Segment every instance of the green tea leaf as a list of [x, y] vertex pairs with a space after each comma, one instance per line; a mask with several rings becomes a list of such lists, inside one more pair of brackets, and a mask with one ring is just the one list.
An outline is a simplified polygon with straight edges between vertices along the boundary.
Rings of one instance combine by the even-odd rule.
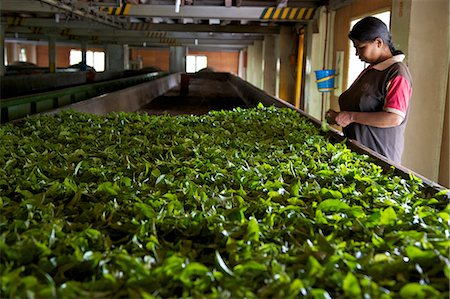
[[255, 217], [251, 217], [247, 224], [247, 237], [249, 241], [254, 241], [258, 242], [259, 240], [260, 230], [258, 222]]
[[380, 218], [380, 225], [390, 225], [395, 224], [395, 223], [397, 219], [397, 215], [395, 211], [392, 207], [389, 207], [381, 211]]
[[350, 298], [361, 298], [361, 288], [359, 284], [358, 279], [350, 272], [348, 272], [343, 281], [343, 289], [346, 296]]
[[406, 252], [408, 256], [412, 261], [423, 260], [430, 260], [436, 257], [436, 254], [431, 250], [422, 250], [414, 246], [410, 246], [406, 247]]
[[101, 184], [100, 184], [97, 189], [98, 192], [102, 192], [106, 193], [110, 195], [118, 195], [118, 192], [116, 192], [120, 189], [116, 185], [111, 182], [105, 182]]
[[438, 298], [440, 297], [440, 293], [430, 285], [422, 285], [418, 283], [409, 283], [407, 284], [401, 288], [400, 292], [400, 296], [405, 299], [417, 299], [434, 298]]
[[323, 201], [318, 205], [318, 209], [324, 212], [342, 212], [346, 211], [350, 209], [350, 206], [340, 200], [336, 199], [327, 199]]
[[189, 263], [183, 270], [180, 276], [180, 279], [185, 285], [190, 286], [192, 285], [193, 276], [198, 276], [202, 278], [206, 278], [206, 275], [209, 271], [209, 269], [204, 265], [200, 263], [194, 262], [193, 263]]

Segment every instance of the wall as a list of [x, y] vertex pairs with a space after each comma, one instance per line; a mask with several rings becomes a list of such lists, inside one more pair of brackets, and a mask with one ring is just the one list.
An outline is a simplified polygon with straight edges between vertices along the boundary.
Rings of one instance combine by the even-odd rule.
[[[81, 46], [72, 46], [56, 45], [56, 68], [65, 68], [70, 66], [70, 51], [73, 49], [81, 50]], [[44, 45], [36, 45], [36, 55], [37, 59], [36, 64], [41, 67], [48, 67], [49, 63], [48, 50], [48, 46]], [[92, 48], [88, 47], [87, 50], [90, 51], [105, 51], [101, 48]]]
[[[66, 46], [58, 46], [57, 44], [56, 49], [56, 67], [59, 68], [64, 68], [70, 66], [70, 50], [75, 48], [76, 47]], [[48, 67], [49, 65], [48, 46], [44, 45], [37, 45], [36, 47], [37, 59], [36, 64], [41, 67]]]
[[[208, 66], [218, 72], [228, 72], [237, 75], [239, 66], [239, 52], [216, 52], [194, 51], [190, 51], [190, 55], [204, 55], [208, 57]], [[169, 49], [158, 49], [130, 48], [130, 60], [142, 59], [142, 67], [148, 67], [153, 66], [158, 67], [164, 71], [168, 71], [169, 67], [170, 53]], [[7, 54], [9, 62], [19, 60], [18, 52], [21, 47], [25, 47], [27, 52], [28, 61], [34, 63], [40, 67], [49, 67], [48, 46], [46, 45], [24, 44], [19, 46], [18, 44], [6, 43]], [[70, 66], [70, 49], [81, 49], [81, 46], [56, 45], [56, 68], [64, 68]], [[103, 48], [95, 47], [88, 47], [87, 51], [105, 51]]]
[[440, 157], [441, 159], [438, 183], [450, 189], [450, 118], [450, 77], [450, 73], [448, 77], [447, 89], [447, 93], [444, 123], [442, 140], [441, 155]]
[[239, 52], [219, 52], [194, 51], [190, 50], [188, 55], [202, 55], [207, 56], [207, 60], [208, 68], [212, 68], [215, 72], [228, 72], [237, 75], [239, 67]]
[[154, 49], [142, 48], [131, 48], [131, 55], [130, 60], [135, 60], [141, 58], [143, 67], [157, 67], [164, 71], [169, 71], [169, 56], [170, 52], [169, 49], [163, 48], [159, 49], [155, 48]]
[[[399, 32], [409, 36], [407, 45], [401, 47], [407, 50], [408, 62], [413, 78], [413, 95], [411, 101], [409, 119], [405, 134], [405, 152], [402, 162], [405, 166], [434, 181], [439, 181], [439, 169], [449, 168], [448, 156], [441, 159], [443, 141], [448, 140], [448, 126], [447, 131], [447, 138], [443, 138], [445, 120], [449, 116], [445, 113], [445, 105], [448, 95], [448, 83], [450, 54], [448, 37], [450, 30], [449, 18], [450, 10], [450, 3], [446, 0], [421, 1], [403, 0], [403, 7], [394, 4], [393, 15], [403, 17], [397, 17], [398, 22], [403, 24], [403, 28], [408, 28], [407, 32]], [[448, 184], [448, 180], [442, 184]]]
[[6, 52], [8, 64], [10, 64], [16, 61], [19, 61], [19, 57], [20, 51], [21, 48], [25, 48], [27, 56], [27, 62], [36, 63], [36, 47], [34, 44], [26, 43], [21, 44], [17, 43], [6, 42], [5, 45]]
[[[19, 56], [20, 48], [25, 48], [27, 55], [27, 61], [35, 64], [40, 67], [49, 67], [48, 46], [46, 45], [39, 45], [27, 43], [27, 44], [10, 43], [6, 43], [7, 52], [8, 58], [8, 64], [19, 60]], [[56, 66], [61, 68], [69, 66], [70, 50], [74, 47], [66, 46], [56, 46]]]
[[[9, 63], [19, 60], [19, 56], [20, 48], [26, 48], [27, 58], [28, 62], [34, 63], [40, 67], [49, 67], [49, 49], [47, 45], [27, 43], [26, 44], [14, 43], [9, 43], [5, 44], [6, 49]], [[56, 44], [56, 68], [65, 68], [70, 66], [70, 50], [75, 49], [81, 50], [81, 46], [71, 45], [60, 45]], [[105, 51], [102, 47], [88, 47], [87, 50], [90, 51]]]

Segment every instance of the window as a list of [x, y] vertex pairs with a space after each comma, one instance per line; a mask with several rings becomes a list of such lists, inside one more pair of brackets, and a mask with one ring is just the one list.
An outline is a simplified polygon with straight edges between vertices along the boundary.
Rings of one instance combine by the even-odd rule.
[[[97, 72], [101, 72], [105, 70], [105, 53], [101, 52], [87, 51], [86, 54], [86, 64], [89, 66], [93, 67]], [[82, 52], [79, 50], [72, 49], [70, 52], [70, 65], [74, 65], [80, 63], [82, 60]]]
[[[351, 84], [355, 81], [357, 77], [368, 65], [368, 64], [360, 60], [355, 54], [355, 50], [353, 44], [350, 39], [349, 44], [349, 64], [348, 73], [347, 88], [351, 86]], [[378, 14], [372, 15], [382, 20], [386, 24], [389, 30], [390, 20], [390, 11], [386, 11]], [[360, 19], [353, 20], [350, 25], [350, 29], [351, 28], [362, 18], [358, 18]]]
[[194, 73], [198, 71], [207, 67], [207, 56], [193, 55], [189, 55], [187, 56], [186, 57], [186, 72], [189, 73]]
[[19, 61], [24, 62], [28, 61], [27, 60], [27, 55], [26, 50], [25, 48], [21, 48], [20, 50], [19, 57]]

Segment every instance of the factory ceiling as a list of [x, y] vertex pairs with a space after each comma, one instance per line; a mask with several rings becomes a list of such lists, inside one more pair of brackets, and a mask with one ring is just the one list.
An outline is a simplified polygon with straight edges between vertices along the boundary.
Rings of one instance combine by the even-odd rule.
[[258, 40], [263, 40], [265, 34], [278, 34], [282, 26], [298, 27], [312, 21], [319, 8], [324, 5], [340, 6], [350, 1], [348, 0], [337, 0], [331, 1], [317, 0], [149, 0], [1, 0], [0, 7], [3, 28], [7, 39], [43, 41], [53, 38], [60, 42], [83, 42], [95, 45], [112, 43], [140, 46], [165, 47], [169, 46], [214, 47], [234, 49], [241, 49]]

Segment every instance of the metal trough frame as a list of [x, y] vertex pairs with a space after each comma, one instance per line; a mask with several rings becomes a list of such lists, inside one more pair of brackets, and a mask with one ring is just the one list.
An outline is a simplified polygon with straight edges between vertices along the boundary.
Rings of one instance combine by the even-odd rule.
[[168, 75], [164, 72], [153, 72], [142, 75], [83, 85], [65, 88], [52, 91], [39, 93], [30, 95], [11, 98], [0, 101], [1, 116], [0, 121], [2, 123], [25, 117], [25, 116], [44, 112], [88, 99], [108, 93], [153, 80]]

